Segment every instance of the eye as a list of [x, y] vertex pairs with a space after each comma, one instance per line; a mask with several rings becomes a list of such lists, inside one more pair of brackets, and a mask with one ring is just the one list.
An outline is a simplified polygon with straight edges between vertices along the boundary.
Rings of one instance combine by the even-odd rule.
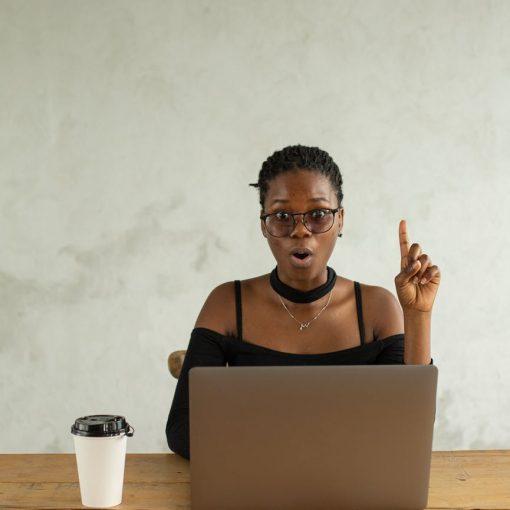
[[311, 212], [311, 217], [314, 219], [320, 219], [324, 217], [329, 211], [328, 211], [324, 209], [317, 209], [312, 211]]
[[278, 211], [280, 212], [275, 213], [275, 218], [279, 220], [287, 220], [289, 217], [290, 216], [287, 212], [283, 211]]

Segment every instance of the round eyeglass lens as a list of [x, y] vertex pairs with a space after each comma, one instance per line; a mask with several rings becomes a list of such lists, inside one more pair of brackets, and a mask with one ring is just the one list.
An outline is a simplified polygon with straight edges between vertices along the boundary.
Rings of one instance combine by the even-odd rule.
[[[317, 210], [310, 211], [304, 215], [304, 220], [306, 228], [313, 233], [320, 233], [325, 232], [330, 229], [333, 223], [333, 213], [328, 210], [319, 209]], [[277, 237], [281, 237], [289, 235], [292, 231], [294, 226], [293, 218], [291, 214], [284, 212], [279, 212], [266, 217], [266, 224], [267, 228], [271, 234]]]

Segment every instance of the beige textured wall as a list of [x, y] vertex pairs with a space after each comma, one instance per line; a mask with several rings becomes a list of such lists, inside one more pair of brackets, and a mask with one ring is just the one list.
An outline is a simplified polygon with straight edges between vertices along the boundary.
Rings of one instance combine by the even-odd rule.
[[0, 365], [1, 417], [0, 452], [73, 452], [70, 425], [80, 415], [103, 412], [125, 414], [137, 430], [128, 447], [131, 452], [168, 452], [164, 429], [175, 385], [166, 368], [167, 353], [186, 346], [197, 315], [208, 292], [222, 281], [247, 278], [271, 271], [275, 260], [259, 231], [257, 191], [247, 184], [256, 181], [260, 165], [272, 152], [292, 143], [315, 144], [331, 153], [343, 172], [346, 216], [344, 232], [329, 263], [343, 276], [395, 291], [393, 279], [399, 270], [398, 221], [406, 217], [412, 242], [419, 242], [443, 273], [432, 321], [432, 356], [440, 371], [434, 449], [510, 448], [510, 414], [509, 226], [510, 2], [480, 1], [139, 1], [0, 1]]

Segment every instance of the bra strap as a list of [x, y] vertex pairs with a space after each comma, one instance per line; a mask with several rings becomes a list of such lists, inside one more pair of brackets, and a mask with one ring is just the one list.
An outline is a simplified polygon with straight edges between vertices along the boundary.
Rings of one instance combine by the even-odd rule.
[[365, 332], [363, 320], [362, 305], [361, 291], [359, 282], [354, 281], [356, 300], [357, 312], [359, 329], [360, 333], [361, 341], [362, 346], [365, 342]]
[[236, 310], [237, 334], [239, 340], [242, 341], [242, 315], [241, 292], [241, 284], [240, 280], [235, 280], [235, 288]]

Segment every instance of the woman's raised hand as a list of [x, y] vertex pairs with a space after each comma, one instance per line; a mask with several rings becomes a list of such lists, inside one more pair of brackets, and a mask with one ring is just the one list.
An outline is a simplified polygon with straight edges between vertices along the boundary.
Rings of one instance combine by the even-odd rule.
[[408, 237], [406, 220], [401, 220], [399, 224], [399, 239], [401, 259], [401, 272], [394, 278], [398, 298], [404, 312], [431, 312], [432, 308], [439, 285], [441, 276], [440, 271], [437, 265], [433, 265], [430, 257], [426, 254], [422, 253], [422, 249], [418, 243], [413, 243], [410, 247]]

